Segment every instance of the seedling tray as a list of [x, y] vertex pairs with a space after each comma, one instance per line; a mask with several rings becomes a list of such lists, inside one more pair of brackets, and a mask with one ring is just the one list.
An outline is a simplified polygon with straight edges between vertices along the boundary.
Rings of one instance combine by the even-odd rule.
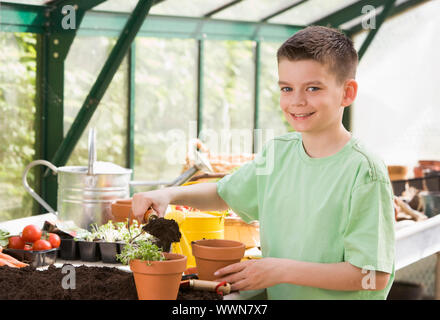
[[66, 260], [78, 260], [79, 258], [79, 247], [77, 243], [78, 242], [73, 239], [61, 239], [60, 250], [60, 258]]

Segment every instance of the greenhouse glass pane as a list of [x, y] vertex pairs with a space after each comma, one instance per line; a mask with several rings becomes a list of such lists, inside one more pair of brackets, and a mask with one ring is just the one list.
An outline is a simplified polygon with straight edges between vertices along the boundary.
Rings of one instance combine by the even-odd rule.
[[125, 12], [132, 12], [138, 2], [138, 0], [123, 0], [125, 1], [117, 0], [108, 0], [93, 8], [95, 9], [92, 10], [102, 11], [106, 11]]
[[251, 41], [205, 41], [204, 89], [203, 112], [203, 126], [201, 134], [201, 138], [206, 144], [212, 153], [235, 154], [252, 152], [252, 144], [254, 108], [254, 49], [255, 43]]
[[[0, 33], [0, 129], [0, 221], [4, 221], [29, 216], [36, 212], [37, 208], [33, 208], [32, 198], [27, 193], [22, 185], [21, 177], [26, 166], [34, 159], [35, 153], [34, 145], [35, 141], [35, 118], [36, 108], [35, 104], [36, 58], [36, 35], [28, 34]], [[34, 170], [30, 170], [28, 177], [29, 184], [34, 188]]]
[[[417, 160], [440, 160], [440, 128], [439, 124], [440, 110], [438, 101], [440, 65], [437, 60], [440, 55], [440, 38], [437, 33], [440, 28], [440, 1], [429, 1], [410, 10], [386, 20], [382, 25], [359, 64], [357, 75], [359, 86], [357, 97], [352, 110], [352, 126], [354, 135], [361, 139], [365, 146], [382, 158], [387, 165], [417, 165]], [[357, 48], [361, 46], [368, 32], [364, 31], [353, 37]]]
[[187, 149], [187, 140], [190, 136], [190, 128], [194, 128], [196, 124], [196, 109], [197, 71], [196, 67], [197, 55], [197, 46], [195, 40], [179, 39], [163, 39], [140, 37], [136, 39], [136, 82], [135, 133], [135, 159], [134, 176], [135, 180], [162, 180], [170, 181], [180, 175], [185, 164]]
[[150, 11], [150, 14], [164, 15], [185, 16], [200, 17], [211, 11], [221, 7], [225, 4], [229, 3], [231, 0], [170, 0], [166, 0], [153, 6]]
[[307, 25], [323, 17], [360, 0], [333, 0], [329, 1], [317, 0], [309, 0], [298, 6], [293, 8], [292, 9], [269, 20], [269, 22], [274, 23], [286, 24], [301, 25]]
[[259, 128], [263, 129], [263, 142], [265, 142], [272, 137], [271, 135], [277, 136], [282, 135], [292, 130], [292, 129], [286, 120], [282, 112], [279, 104], [280, 92], [278, 84], [278, 67], [276, 53], [281, 44], [282, 43], [263, 42], [261, 45], [261, 65], [260, 88]]
[[258, 21], [269, 15], [286, 7], [298, 1], [294, 0], [245, 0], [218, 13], [212, 16], [213, 18], [222, 19], [232, 20], [253, 21]]
[[[82, 135], [69, 159], [67, 165], [78, 165], [85, 166], [88, 162], [88, 136], [89, 128], [94, 127], [97, 134], [97, 157], [99, 161], [107, 161], [126, 167], [126, 151], [128, 107], [128, 70], [127, 59], [124, 59], [85, 130]], [[64, 135], [68, 131], [103, 66], [110, 51], [115, 44], [115, 40], [107, 37], [77, 37], [70, 50], [65, 65], [64, 110]]]

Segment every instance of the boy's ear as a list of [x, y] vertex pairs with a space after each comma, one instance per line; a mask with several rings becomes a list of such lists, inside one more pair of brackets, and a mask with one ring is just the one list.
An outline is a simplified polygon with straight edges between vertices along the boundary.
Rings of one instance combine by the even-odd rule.
[[354, 101], [357, 95], [358, 84], [357, 84], [356, 80], [352, 79], [346, 80], [346, 81], [344, 85], [344, 93], [341, 105], [344, 107], [350, 106]]

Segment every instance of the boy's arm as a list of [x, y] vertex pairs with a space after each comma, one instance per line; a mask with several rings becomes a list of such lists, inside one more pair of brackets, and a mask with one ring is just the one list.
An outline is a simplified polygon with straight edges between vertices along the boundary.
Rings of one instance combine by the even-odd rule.
[[155, 190], [147, 192], [136, 193], [133, 197], [133, 213], [136, 218], [141, 221], [144, 214], [148, 209], [151, 206], [158, 212], [159, 216], [164, 217], [168, 204], [183, 205], [188, 206], [202, 210], [224, 210], [228, 209], [228, 205], [226, 203], [217, 193], [217, 183], [200, 183], [187, 186], [170, 187], [158, 190]]
[[232, 290], [255, 290], [269, 287], [282, 283], [288, 283], [301, 286], [308, 286], [330, 290], [347, 291], [370, 290], [383, 290], [386, 286], [390, 278], [390, 274], [378, 271], [363, 270], [347, 262], [333, 263], [317, 263], [275, 258], [262, 258], [264, 259], [246, 261], [234, 264], [221, 269], [215, 274], [220, 278], [216, 281], [226, 281], [232, 284]]

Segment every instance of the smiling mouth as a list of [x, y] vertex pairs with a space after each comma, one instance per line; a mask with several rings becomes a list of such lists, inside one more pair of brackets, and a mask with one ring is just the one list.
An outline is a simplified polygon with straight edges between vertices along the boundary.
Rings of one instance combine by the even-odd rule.
[[310, 112], [312, 113], [290, 113], [290, 114], [294, 120], [304, 120], [309, 118], [314, 114], [316, 113], [314, 112]]

